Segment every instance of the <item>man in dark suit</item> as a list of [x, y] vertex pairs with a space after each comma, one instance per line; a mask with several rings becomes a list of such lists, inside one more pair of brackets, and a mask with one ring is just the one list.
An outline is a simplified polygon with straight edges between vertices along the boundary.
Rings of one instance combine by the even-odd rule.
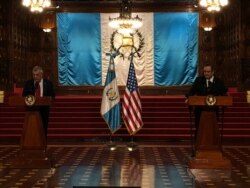
[[[26, 81], [25, 85], [24, 86], [22, 95], [24, 96], [33, 95], [37, 97], [51, 96], [53, 100], [55, 98], [55, 94], [53, 84], [50, 80], [46, 79], [43, 78], [43, 71], [42, 67], [38, 66], [36, 66], [32, 68], [33, 79]], [[47, 137], [47, 130], [49, 119], [50, 107], [48, 106], [41, 106], [43, 107], [39, 107], [39, 109], [41, 116], [42, 121], [44, 129], [45, 136]]]
[[[214, 71], [212, 65], [208, 64], [206, 64], [203, 69], [203, 76], [201, 76], [197, 77], [192, 86], [186, 97], [191, 96], [197, 95], [198, 96], [205, 96], [210, 95], [219, 96], [223, 96], [227, 95], [227, 88], [224, 83], [224, 81], [214, 75]], [[204, 110], [203, 107], [195, 107], [194, 111], [195, 117], [195, 125], [196, 129], [195, 134], [195, 138], [196, 138], [199, 126], [199, 123], [202, 110]], [[218, 115], [218, 108], [215, 107], [213, 110], [215, 110], [217, 113]]]

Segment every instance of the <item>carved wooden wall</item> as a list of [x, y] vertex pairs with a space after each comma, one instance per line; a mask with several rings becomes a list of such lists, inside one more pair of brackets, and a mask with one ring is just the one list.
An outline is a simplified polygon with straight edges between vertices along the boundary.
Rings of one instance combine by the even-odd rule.
[[8, 64], [9, 66], [8, 57], [9, 57], [8, 52], [9, 38], [8, 32], [9, 34], [8, 19], [5, 18], [8, 17], [9, 9], [9, 7], [7, 1], [0, 1], [0, 90], [4, 90], [6, 85], [8, 84], [9, 75], [9, 71]]
[[[0, 89], [11, 91], [13, 83], [22, 83], [26, 80], [31, 77], [31, 70], [34, 65], [42, 65], [45, 71], [45, 77], [50, 78], [57, 88], [58, 83], [57, 64], [57, 41], [56, 28], [50, 33], [44, 33], [39, 26], [40, 18], [41, 14], [32, 14], [27, 9], [22, 7], [21, 4], [14, 0], [0, 1]], [[230, 0], [229, 6], [224, 8], [222, 12], [215, 15], [217, 24], [213, 31], [207, 33], [201, 29], [199, 31], [199, 70], [201, 71], [202, 65], [206, 63], [210, 63], [214, 64], [217, 75], [223, 78], [228, 86], [237, 86], [243, 89], [250, 88], [250, 59], [250, 23], [249, 19], [250, 15], [249, 1], [239, 0]], [[139, 10], [143, 12], [143, 7]]]
[[53, 30], [52, 28], [52, 32], [46, 33], [47, 32], [42, 32], [41, 39], [41, 43], [40, 60], [40, 64], [44, 69], [44, 77], [50, 79], [55, 85], [56, 86], [58, 85], [58, 81], [57, 76], [58, 75], [57, 70], [58, 66], [57, 68], [57, 32], [55, 27]]
[[10, 0], [8, 1], [1, 1], [0, 4], [0, 73], [0, 90], [5, 90], [11, 92], [14, 83], [21, 85], [28, 79], [32, 76], [31, 70], [34, 65], [41, 65], [45, 70], [45, 76], [51, 78], [51, 76], [54, 81], [56, 79], [50, 75], [55, 74], [56, 70], [55, 65], [57, 61], [55, 53], [56, 49], [56, 43], [55, 37], [51, 37], [51, 34], [44, 33], [40, 27], [41, 14], [30, 13], [28, 9], [21, 6], [21, 3], [14, 0]]
[[9, 66], [10, 71], [10, 75], [13, 75], [10, 79], [10, 84], [24, 82], [27, 78], [29, 66], [31, 62], [37, 62], [37, 54], [39, 51], [39, 33], [36, 27], [37, 20], [37, 16], [30, 16], [25, 9], [24, 9], [13, 0], [10, 12], [10, 22], [11, 28], [10, 32], [9, 49], [10, 55], [9, 53], [10, 68]]
[[[220, 12], [215, 14], [216, 20], [216, 26], [211, 32], [207, 32], [200, 30], [200, 46], [199, 51], [200, 57], [199, 61], [202, 66], [205, 63], [210, 63], [214, 65], [216, 74], [220, 77], [223, 78], [228, 86], [236, 86], [240, 89], [247, 89], [247, 80], [250, 80], [250, 76], [248, 79], [247, 75], [250, 75], [249, 68], [250, 47], [249, 43], [250, 37], [250, 25], [249, 18], [250, 14], [249, 1], [245, 1], [231, 0], [229, 5]], [[202, 67], [200, 66], [200, 73]]]
[[[200, 46], [199, 50], [200, 56], [200, 60], [199, 58], [200, 65], [202, 65], [206, 63], [210, 63], [214, 65], [215, 69], [215, 74], [220, 77], [224, 79], [228, 86], [238, 86], [240, 79], [240, 72], [239, 68], [240, 62], [240, 25], [241, 27], [240, 20], [240, 2], [231, 0], [228, 7], [223, 8], [222, 12], [218, 13], [214, 13], [216, 20], [216, 26], [213, 30], [209, 32], [203, 31], [200, 32]], [[201, 68], [203, 66], [200, 66], [200, 72], [202, 71]]]
[[239, 85], [240, 79], [240, 74], [241, 76], [240, 69], [240, 32], [241, 30], [240, 1], [232, 1], [228, 7], [226, 7], [224, 11], [218, 15], [217, 19], [218, 25], [215, 38], [216, 42], [216, 57], [215, 61], [216, 61], [217, 74], [225, 79], [228, 85], [235, 86]]
[[241, 78], [241, 82], [244, 88], [249, 90], [250, 88], [250, 18], [250, 1], [242, 1], [241, 10], [241, 34], [241, 44], [240, 48], [241, 56], [241, 71], [242, 75]]

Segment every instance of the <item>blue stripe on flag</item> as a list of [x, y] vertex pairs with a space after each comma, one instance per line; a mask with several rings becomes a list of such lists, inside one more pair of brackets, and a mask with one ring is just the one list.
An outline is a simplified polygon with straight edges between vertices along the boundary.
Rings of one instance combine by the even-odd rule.
[[108, 125], [112, 133], [116, 132], [121, 126], [120, 104], [120, 100], [119, 91], [116, 80], [115, 66], [113, 61], [113, 57], [111, 57], [106, 79], [105, 86], [103, 92], [101, 107], [101, 114]]
[[57, 16], [58, 38], [58, 57], [59, 85], [101, 85], [102, 81], [101, 78], [102, 72], [101, 67], [101, 40], [100, 17], [100, 13], [58, 13]]
[[155, 13], [154, 16], [154, 65], [155, 85], [165, 86], [168, 85], [182, 85], [192, 83], [197, 74], [198, 52], [198, 13]]

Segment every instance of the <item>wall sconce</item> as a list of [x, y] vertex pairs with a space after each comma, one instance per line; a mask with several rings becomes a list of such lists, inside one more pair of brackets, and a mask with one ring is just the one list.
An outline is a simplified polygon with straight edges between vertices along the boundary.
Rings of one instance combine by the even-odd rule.
[[52, 12], [48, 12], [43, 14], [42, 14], [40, 23], [40, 27], [42, 28], [44, 32], [51, 32], [54, 27], [55, 29], [56, 25], [56, 21], [55, 14]]
[[206, 12], [201, 12], [200, 15], [200, 20], [199, 24], [201, 28], [202, 28], [206, 31], [210, 31], [216, 26], [215, 17], [214, 19], [214, 14]]

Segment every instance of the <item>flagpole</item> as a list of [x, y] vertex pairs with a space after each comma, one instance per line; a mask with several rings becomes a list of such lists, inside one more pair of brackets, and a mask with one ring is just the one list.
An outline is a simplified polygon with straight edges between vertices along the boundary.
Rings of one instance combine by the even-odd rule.
[[[128, 150], [132, 152], [133, 151], [136, 149], [137, 145], [134, 141], [134, 137], [135, 136], [131, 135], [131, 140], [129, 144], [128, 145]], [[133, 63], [133, 59], [136, 53], [137, 54], [139, 58], [140, 56], [140, 55], [138, 51], [137, 52], [135, 48], [133, 45], [131, 51], [130, 56], [131, 58], [130, 63]], [[133, 49], [135, 49], [134, 53], [133, 50]]]
[[[140, 94], [136, 76], [133, 60], [136, 53], [140, 57], [140, 55], [136, 49], [135, 47], [132, 47], [130, 55], [129, 54], [130, 63], [127, 81], [127, 84], [125, 90], [123, 99], [122, 112], [123, 119], [126, 126], [130, 135], [132, 135], [136, 134], [136, 132], [140, 130], [143, 125], [142, 116], [141, 118], [142, 112], [140, 97]], [[127, 145], [131, 146], [131, 143]], [[132, 141], [132, 145], [134, 145], [133, 143]], [[130, 146], [128, 149], [131, 148]]]
[[128, 151], [132, 152], [133, 151], [136, 149], [137, 145], [134, 141], [134, 138], [132, 134], [131, 139], [132, 140], [128, 143], [127, 147]]
[[112, 151], [116, 149], [116, 144], [112, 141], [112, 137], [115, 132], [121, 127], [120, 114], [120, 100], [119, 89], [117, 85], [116, 78], [115, 70], [114, 59], [119, 53], [110, 51], [112, 52], [105, 54], [110, 57], [110, 59], [106, 77], [105, 86], [103, 92], [101, 107], [101, 114], [108, 126], [110, 131], [109, 140], [107, 143], [108, 148]]
[[116, 149], [116, 145], [114, 141], [113, 142], [112, 137], [113, 135], [111, 131], [110, 133], [109, 140], [107, 144], [108, 147], [110, 151], [114, 151]]

